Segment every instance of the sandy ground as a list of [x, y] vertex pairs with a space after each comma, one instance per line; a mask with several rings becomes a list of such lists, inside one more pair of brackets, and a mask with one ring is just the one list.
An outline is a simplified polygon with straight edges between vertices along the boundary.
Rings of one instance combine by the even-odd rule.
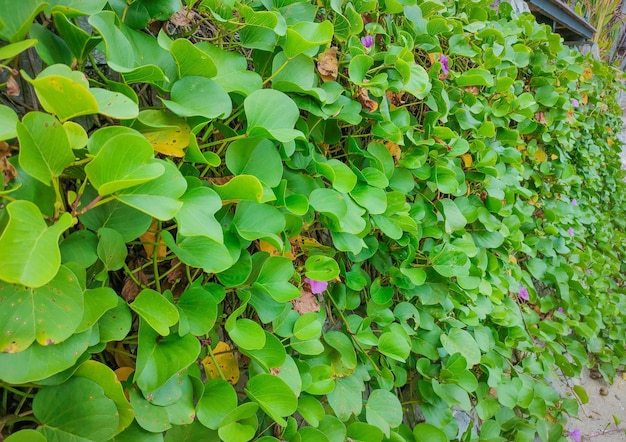
[[589, 397], [589, 402], [580, 406], [579, 417], [571, 420], [568, 426], [569, 432], [579, 428], [583, 441], [602, 442], [626, 442], [626, 374], [620, 373], [616, 376], [612, 385], [607, 384], [603, 379], [593, 379], [586, 371], [580, 380], [576, 381], [584, 387]]

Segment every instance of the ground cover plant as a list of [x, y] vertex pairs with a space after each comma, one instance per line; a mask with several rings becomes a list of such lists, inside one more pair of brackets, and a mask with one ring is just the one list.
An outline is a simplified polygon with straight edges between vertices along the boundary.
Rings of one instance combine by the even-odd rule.
[[581, 386], [559, 395], [549, 383], [557, 376], [578, 376], [583, 367], [593, 367], [610, 380], [624, 364], [624, 184], [616, 132], [620, 130], [616, 70], [570, 49], [529, 14], [517, 16], [505, 2], [492, 11], [488, 1], [441, 1], [145, 0], [0, 0], [0, 59], [3, 83], [0, 115], [0, 327], [1, 435], [8, 441], [450, 441], [561, 441], [571, 437], [564, 427], [587, 396]]

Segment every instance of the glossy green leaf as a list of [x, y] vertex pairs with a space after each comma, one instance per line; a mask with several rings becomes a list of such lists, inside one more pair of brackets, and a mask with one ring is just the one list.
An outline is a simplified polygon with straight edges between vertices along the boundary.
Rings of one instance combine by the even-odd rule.
[[242, 238], [251, 241], [257, 239], [263, 239], [269, 242], [278, 249], [282, 249], [283, 245], [282, 239], [277, 235], [285, 229], [285, 219], [282, 213], [274, 207], [267, 204], [261, 204], [250, 201], [241, 201], [237, 206], [233, 223], [239, 234]]
[[229, 336], [236, 345], [246, 350], [258, 350], [264, 347], [266, 342], [266, 336], [262, 327], [257, 323], [247, 318], [239, 319], [234, 319], [234, 315], [231, 315], [225, 324], [225, 328]]
[[134, 413], [128, 401], [125, 396], [121, 384], [112, 370], [105, 365], [96, 361], [91, 360], [82, 363], [75, 373], [75, 375], [89, 379], [101, 386], [106, 396], [114, 401], [117, 409], [117, 413], [119, 417], [119, 424], [114, 433], [119, 433], [128, 427], [133, 420]]
[[0, 279], [7, 282], [20, 284], [32, 287], [41, 287], [53, 279], [59, 269], [61, 258], [58, 242], [60, 235], [72, 225], [74, 221], [72, 217], [66, 213], [62, 215], [56, 223], [48, 227], [36, 205], [28, 201], [20, 200], [9, 203], [6, 207], [7, 218], [0, 239], [0, 248], [3, 252], [0, 256]]
[[363, 405], [363, 397], [364, 385], [359, 376], [355, 375], [335, 379], [335, 388], [327, 395], [329, 404], [340, 421], [345, 422], [353, 415], [357, 416], [361, 413]]
[[89, 91], [96, 101], [98, 108], [98, 113], [117, 119], [130, 119], [138, 117], [139, 110], [136, 103], [125, 95], [119, 92], [116, 92], [100, 88], [90, 88]]
[[280, 183], [282, 176], [282, 161], [278, 149], [273, 142], [266, 139], [256, 138], [248, 138], [235, 141], [229, 145], [225, 159], [227, 167], [236, 175], [251, 175], [257, 177], [261, 182], [270, 187], [276, 187]]
[[[164, 105], [175, 114], [184, 117], [201, 116], [208, 119], [221, 118], [225, 118], [232, 112], [232, 104], [230, 98], [220, 85], [211, 79], [197, 76], [189, 76], [176, 81], [171, 89], [170, 100], [162, 99]], [[208, 95], [211, 99], [207, 100]]]
[[[71, 440], [76, 437], [80, 437], [95, 441], [107, 441], [116, 433], [120, 420], [115, 402], [110, 398], [106, 396], [102, 386], [90, 379], [83, 377], [73, 377], [61, 385], [46, 387], [39, 392], [33, 401], [33, 413], [43, 425], [40, 431], [50, 440]], [[64, 413], [57, 412], [60, 403], [64, 404]]]
[[318, 314], [315, 312], [308, 312], [298, 318], [294, 324], [293, 328], [293, 332], [294, 336], [301, 340], [314, 339], [320, 337], [322, 329], [322, 325], [318, 318]]
[[299, 110], [296, 104], [284, 93], [270, 89], [261, 89], [250, 94], [244, 101], [244, 108], [248, 123], [247, 130], [247, 134], [252, 137], [258, 136], [258, 137], [274, 139], [284, 143], [304, 136], [300, 131], [294, 129], [295, 124], [299, 116]]
[[4, 442], [47, 442], [47, 438], [41, 433], [35, 430], [28, 429], [26, 430], [22, 430], [15, 432], [7, 437]]
[[84, 292], [84, 312], [80, 323], [75, 332], [78, 333], [85, 331], [94, 326], [106, 312], [117, 307], [118, 303], [118, 297], [114, 290], [109, 287], [98, 287], [100, 288], [88, 289]]
[[411, 348], [410, 345], [404, 337], [392, 332], [385, 332], [379, 336], [378, 350], [384, 355], [392, 359], [402, 362], [406, 361], [410, 353]]
[[136, 387], [133, 387], [129, 390], [130, 402], [135, 413], [136, 422], [144, 429], [150, 432], [162, 432], [172, 427], [171, 426], [168, 417], [166, 408], [152, 404], [143, 397]]
[[52, 180], [62, 174], [65, 169], [75, 158], [66, 133], [63, 127], [55, 117], [41, 112], [29, 112], [24, 118], [22, 122], [18, 122], [16, 126], [17, 135], [20, 143], [20, 152], [19, 159], [21, 167], [32, 176], [46, 185], [50, 185]]
[[337, 263], [333, 258], [322, 255], [315, 255], [308, 258], [305, 263], [306, 275], [309, 279], [320, 281], [330, 281], [336, 278], [339, 274], [339, 268]]
[[23, 351], [31, 345], [35, 340], [43, 346], [61, 343], [71, 336], [76, 330], [81, 320], [83, 313], [83, 292], [74, 274], [62, 265], [52, 280], [37, 288], [31, 288], [15, 284], [0, 284], [0, 302], [9, 307], [4, 309], [0, 315], [0, 321], [3, 325], [0, 337], [0, 349], [6, 353], [15, 353]]
[[[141, 134], [120, 134], [106, 141], [100, 148], [96, 156], [85, 168], [87, 176], [100, 195], [107, 195], [154, 179], [164, 174], [165, 168], [161, 162], [153, 158], [153, 147]], [[128, 146], [134, 146], [130, 150]]]
[[[274, 335], [266, 331], [265, 334], [265, 343], [262, 348], [255, 350], [245, 350], [242, 352], [269, 371], [272, 368], [280, 368], [285, 363], [286, 357], [286, 351], [281, 341]], [[280, 373], [283, 373], [282, 368]]]
[[285, 55], [289, 58], [292, 58], [303, 52], [311, 56], [316, 54], [319, 46], [328, 44], [332, 40], [333, 34], [333, 27], [331, 21], [324, 21], [320, 23], [306, 22], [301, 22], [291, 26], [288, 26], [286, 38], [283, 47]]
[[98, 236], [99, 240], [97, 248], [97, 255], [104, 265], [106, 271], [113, 271], [118, 270], [123, 267], [127, 254], [126, 246], [122, 235], [114, 229], [103, 227], [98, 230]]
[[286, 302], [301, 296], [300, 290], [288, 281], [293, 277], [294, 270], [292, 261], [288, 258], [280, 256], [270, 256], [263, 264], [259, 274], [253, 286], [263, 291], [274, 299], [279, 302]]
[[48, 3], [37, 0], [27, 0], [21, 4], [19, 8], [15, 8], [15, 3], [10, 0], [0, 0], [0, 17], [2, 17], [2, 22], [3, 26], [0, 27], [0, 39], [14, 43], [22, 40], [28, 32], [35, 17], [48, 6]]
[[256, 403], [250, 402], [241, 405], [226, 415], [222, 420], [219, 427], [218, 432], [220, 439], [226, 442], [247, 442], [253, 438], [257, 430], [258, 422], [256, 414], [259, 407]]
[[371, 392], [365, 406], [367, 422], [380, 428], [388, 438], [390, 435], [390, 429], [397, 427], [402, 423], [402, 407], [397, 397], [393, 394], [385, 390], [378, 389]]
[[178, 311], [175, 306], [171, 303], [162, 295], [154, 290], [144, 289], [137, 296], [134, 301], [130, 304], [130, 308], [134, 311], [153, 329], [162, 336], [168, 336], [170, 333], [170, 328], [177, 323], [179, 318]]
[[231, 412], [237, 407], [237, 396], [233, 386], [223, 379], [213, 379], [206, 382], [203, 396], [198, 402], [196, 410], [198, 420], [207, 427], [214, 430], [218, 428], [223, 418]]
[[285, 382], [281, 379], [275, 376], [267, 374], [261, 374], [255, 376], [248, 381], [245, 391], [249, 398], [258, 404], [261, 409], [272, 419], [282, 426], [286, 426], [285, 416], [289, 416], [296, 411], [298, 404], [296, 396]]
[[37, 39], [26, 39], [15, 43], [11, 43], [4, 46], [0, 49], [0, 60], [7, 60], [12, 58], [18, 55], [22, 52], [32, 47], [37, 43]]
[[414, 427], [413, 432], [416, 442], [447, 442], [449, 441], [448, 437], [445, 432], [433, 425], [426, 423], [420, 423]]
[[205, 272], [212, 273], [219, 273], [227, 269], [233, 265], [237, 257], [233, 257], [226, 245], [221, 244], [204, 236], [186, 237], [179, 236], [176, 241], [168, 231], [162, 231], [162, 237], [168, 248], [172, 250], [181, 261], [188, 265], [204, 269]]
[[155, 179], [135, 186], [126, 188], [116, 195], [116, 199], [134, 208], [163, 221], [171, 219], [175, 216], [182, 207], [183, 203], [180, 199], [187, 189], [187, 183], [175, 165], [169, 162], [155, 159], [155, 163], [151, 163], [162, 167], [164, 172]]
[[72, 52], [66, 43], [62, 38], [46, 28], [37, 23], [33, 23], [28, 35], [37, 40], [37, 44], [35, 48], [40, 58], [48, 65], [52, 65], [58, 63], [64, 64], [70, 66], [74, 60]]
[[211, 56], [202, 50], [202, 46], [198, 45], [194, 45], [188, 40], [182, 38], [174, 40], [169, 49], [176, 61], [178, 68], [178, 73], [180, 78], [191, 76], [200, 76], [210, 78], [214, 77], [217, 73], [218, 69], [215, 62]]
[[219, 243], [223, 243], [223, 232], [220, 224], [214, 217], [215, 213], [222, 208], [222, 201], [215, 191], [204, 187], [199, 187], [187, 191], [181, 198], [183, 205], [177, 213], [175, 217], [179, 224], [179, 230], [182, 235], [189, 236], [205, 236]]
[[199, 336], [206, 335], [213, 327], [217, 318], [217, 296], [213, 293], [224, 290], [220, 286], [215, 285], [202, 288], [200, 287], [192, 287], [188, 289], [181, 295], [176, 304], [180, 317], [179, 334], [186, 334], [185, 329], [195, 336]]
[[117, 306], [105, 312], [98, 322], [98, 328], [100, 332], [100, 338], [101, 342], [120, 341], [127, 335], [131, 327], [132, 319], [131, 312], [126, 303], [122, 298], [118, 297]]
[[261, 202], [263, 199], [263, 186], [259, 179], [254, 176], [248, 175], [240, 175], [235, 177], [223, 185], [214, 185], [213, 188], [218, 194], [223, 201], [235, 201], [240, 200]]
[[188, 334], [182, 337], [175, 333], [162, 337], [146, 323], [141, 320], [139, 331], [136, 374], [134, 380], [144, 393], [148, 393], [161, 387], [173, 376], [193, 363], [199, 355], [200, 345], [195, 336]]
[[481, 352], [479, 347], [474, 338], [467, 331], [460, 329], [452, 329], [449, 333], [441, 335], [441, 342], [445, 350], [451, 355], [459, 353], [465, 357], [468, 369], [479, 363], [481, 359]]
[[19, 120], [16, 113], [10, 108], [4, 105], [0, 105], [0, 141], [6, 140], [17, 137], [17, 131], [16, 127]]

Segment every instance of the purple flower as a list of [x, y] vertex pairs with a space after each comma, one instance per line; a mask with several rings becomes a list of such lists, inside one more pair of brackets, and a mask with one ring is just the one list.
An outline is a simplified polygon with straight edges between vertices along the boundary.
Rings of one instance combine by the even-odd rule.
[[445, 75], [449, 74], [449, 59], [446, 55], [442, 54], [441, 54], [439, 58], [439, 62], [441, 63], [442, 67], [442, 73]]
[[362, 36], [360, 40], [367, 52], [369, 52], [371, 48], [372, 48], [374, 44], [374, 40], [373, 36], [369, 35], [363, 37]]
[[328, 286], [328, 282], [324, 281], [320, 281], [314, 280], [307, 278], [303, 280], [310, 285], [311, 291], [314, 294], [320, 294], [324, 292], [327, 288]]
[[578, 202], [576, 198], [574, 198], [571, 200], [571, 204], [574, 206], [577, 206], [578, 204]]
[[527, 301], [529, 301], [529, 293], [526, 287], [524, 286], [522, 286], [519, 291], [519, 296], [522, 300]]
[[569, 436], [576, 442], [580, 442], [582, 437], [581, 431], [578, 429], [574, 429], [574, 430], [569, 432]]
[[565, 313], [564, 309], [561, 307], [560, 306], [557, 310], [557, 312], [561, 313]]
[[579, 107], [579, 103], [577, 99], [572, 99], [572, 106], [575, 108]]
[[570, 227], [567, 231], [570, 236], [573, 237], [575, 236], [575, 231], [574, 229]]

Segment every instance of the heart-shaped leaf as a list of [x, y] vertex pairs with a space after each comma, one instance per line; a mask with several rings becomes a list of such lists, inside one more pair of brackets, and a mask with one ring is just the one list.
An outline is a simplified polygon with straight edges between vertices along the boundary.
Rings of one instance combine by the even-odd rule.
[[203, 396], [198, 402], [196, 410], [198, 419], [202, 424], [209, 428], [214, 429], [218, 428], [223, 418], [236, 408], [238, 403], [236, 393], [232, 385], [222, 379], [213, 379], [206, 382]]
[[204, 187], [199, 187], [190, 190], [181, 197], [183, 205], [175, 216], [179, 226], [179, 232], [185, 236], [205, 236], [221, 244], [223, 243], [223, 231], [221, 226], [214, 216], [216, 212], [222, 208], [222, 201], [216, 192], [211, 189]]
[[286, 224], [284, 215], [276, 208], [267, 204], [262, 204], [250, 201], [242, 201], [237, 206], [233, 223], [239, 234], [243, 239], [250, 240], [263, 239], [269, 242], [278, 249], [282, 249], [283, 243], [278, 234], [282, 232], [285, 228]]
[[16, 113], [10, 108], [4, 105], [0, 105], [0, 141], [1, 141], [17, 137], [17, 131], [16, 127], [19, 120]]
[[191, 365], [199, 355], [201, 345], [195, 336], [188, 334], [182, 337], [175, 333], [162, 337], [143, 320], [140, 322], [138, 343], [137, 362], [135, 381], [144, 394], [154, 391], [166, 383], [172, 376]]
[[162, 336], [168, 336], [170, 332], [169, 328], [176, 324], [179, 319], [178, 311], [175, 306], [171, 303], [162, 295], [154, 290], [144, 289], [138, 295], [130, 305], [131, 309], [133, 310], [153, 329]]
[[61, 257], [58, 242], [60, 235], [74, 223], [73, 218], [67, 213], [63, 214], [56, 223], [48, 228], [38, 207], [31, 202], [24, 200], [10, 202], [5, 208], [8, 219], [0, 236], [0, 279], [7, 282], [20, 284], [31, 287], [40, 287], [52, 280], [59, 269]]
[[258, 404], [261, 409], [272, 419], [282, 426], [286, 426], [287, 424], [283, 417], [290, 415], [296, 411], [298, 404], [296, 396], [286, 383], [281, 379], [275, 376], [268, 374], [261, 374], [251, 378], [248, 382], [245, 391], [249, 398]]
[[285, 55], [289, 58], [292, 58], [303, 52], [310, 56], [316, 55], [320, 45], [327, 45], [332, 40], [333, 34], [333, 24], [326, 20], [320, 23], [308, 22], [300, 22], [288, 27], [284, 46], [283, 47]]
[[192, 287], [185, 291], [180, 297], [176, 305], [179, 311], [180, 317], [179, 333], [184, 335], [183, 323], [190, 333], [196, 336], [206, 335], [213, 327], [217, 318], [217, 296], [213, 293], [221, 291], [224, 294], [224, 290], [220, 285], [213, 284], [205, 287]]
[[132, 127], [143, 134], [157, 152], [177, 157], [183, 157], [185, 154], [184, 149], [191, 143], [191, 129], [186, 120], [166, 111], [150, 109], [140, 112], [136, 121]]
[[402, 423], [402, 407], [396, 395], [382, 389], [378, 389], [371, 392], [366, 405], [365, 404], [367, 422], [380, 428], [388, 438], [390, 435], [390, 429], [397, 427]]
[[258, 136], [258, 137], [275, 139], [284, 143], [295, 139], [304, 137], [300, 131], [294, 129], [295, 124], [299, 117], [299, 110], [296, 104], [285, 93], [271, 89], [261, 89], [250, 94], [244, 101], [244, 107], [248, 123], [247, 132], [249, 136]]
[[29, 112], [23, 119], [21, 123], [17, 122], [16, 129], [20, 145], [20, 152], [19, 159], [21, 167], [32, 176], [46, 185], [50, 185], [53, 179], [61, 175], [65, 169], [75, 158], [65, 130], [61, 124], [54, 116], [40, 112]]
[[247, 139], [237, 140], [230, 144], [226, 153], [226, 164], [231, 171], [237, 175], [251, 175], [256, 177], [263, 183], [271, 188], [275, 187], [280, 183], [282, 176], [282, 161], [277, 147], [270, 140], [258, 138], [245, 138]]
[[[226, 118], [232, 112], [232, 103], [228, 94], [218, 83], [208, 78], [196, 76], [185, 77], [175, 82], [172, 88], [169, 100], [162, 99], [163, 104], [175, 114], [184, 117], [201, 116], [208, 119], [221, 118]], [[211, 97], [209, 101], [206, 97]]]
[[270, 256], [263, 264], [256, 280], [252, 286], [261, 290], [279, 302], [286, 302], [297, 298], [302, 295], [299, 289], [289, 282], [294, 273], [293, 262], [288, 258], [280, 256]]

